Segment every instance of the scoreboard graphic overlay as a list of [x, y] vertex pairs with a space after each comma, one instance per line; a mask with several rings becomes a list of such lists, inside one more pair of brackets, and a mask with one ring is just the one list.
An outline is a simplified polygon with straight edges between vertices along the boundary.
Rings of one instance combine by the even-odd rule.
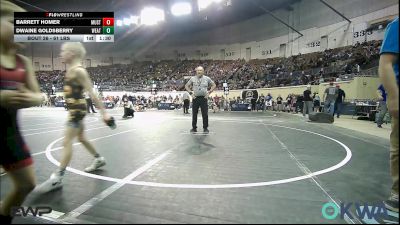
[[14, 42], [114, 42], [114, 12], [16, 12], [14, 15]]

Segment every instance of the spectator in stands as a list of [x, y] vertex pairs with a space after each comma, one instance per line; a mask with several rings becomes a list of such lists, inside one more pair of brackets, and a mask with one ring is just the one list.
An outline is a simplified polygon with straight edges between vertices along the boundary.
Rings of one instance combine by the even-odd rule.
[[243, 101], [238, 95], [236, 102], [236, 104], [242, 104], [243, 102]]
[[228, 111], [231, 111], [233, 103], [234, 105], [235, 103], [235, 99], [229, 98], [229, 104], [228, 108], [229, 106]]
[[221, 98], [220, 97], [216, 95], [213, 99], [215, 104], [218, 108], [219, 110], [220, 108], [219, 105], [220, 107], [220, 102]]
[[382, 128], [383, 121], [388, 110], [386, 102], [386, 92], [384, 89], [383, 85], [380, 85], [377, 90], [378, 102], [378, 112], [376, 115], [376, 120], [377, 126], [378, 128]]
[[114, 104], [116, 107], [119, 101], [120, 101], [119, 96], [116, 96], [114, 100]]
[[273, 103], [273, 99], [270, 93], [268, 93], [266, 97], [265, 95], [265, 102], [264, 111], [267, 110], [272, 110]]
[[305, 116], [308, 115], [313, 112], [313, 100], [311, 94], [312, 94], [311, 89], [311, 85], [307, 85], [307, 89], [303, 92], [303, 102], [304, 100], [303, 107], [303, 117], [307, 117]]
[[296, 113], [299, 112], [303, 112], [304, 97], [301, 93], [301, 95], [297, 95], [296, 102]]
[[173, 102], [175, 109], [175, 110], [179, 110], [180, 102], [178, 95], [176, 95], [173, 101]]
[[343, 109], [343, 103], [345, 99], [345, 92], [341, 89], [339, 84], [336, 85], [336, 86], [338, 93], [337, 100], [336, 98], [335, 105], [335, 112], [337, 116], [337, 118], [340, 118], [340, 115]]
[[209, 108], [211, 108], [212, 110], [214, 102], [214, 101], [212, 97], [208, 97], [207, 101], [208, 107]]
[[[184, 87], [184, 81], [183, 77], [191, 75], [191, 68], [199, 64], [210, 65], [205, 72], [218, 83], [218, 89], [222, 89], [222, 83], [228, 79], [230, 89], [258, 88], [297, 85], [310, 83], [315, 84], [319, 83], [314, 77], [320, 77], [320, 83], [324, 82], [324, 78], [336, 80], [340, 73], [345, 73], [346, 67], [348, 72], [352, 73], [357, 71], [357, 63], [362, 70], [375, 63], [373, 60], [377, 61], [379, 53], [378, 49], [380, 41], [371, 41], [366, 44], [358, 45], [354, 48], [350, 46], [322, 52], [315, 52], [298, 56], [294, 56], [284, 59], [278, 58], [274, 58], [254, 60], [247, 62], [243, 60], [231, 61], [215, 60], [197, 61], [168, 61], [135, 63], [130, 65], [117, 65], [88, 68], [88, 71], [92, 78], [103, 90], [130, 89], [149, 91], [154, 90], [152, 85], [155, 84], [158, 90], [171, 91]], [[51, 91], [51, 85], [58, 89], [62, 88], [63, 82], [63, 72], [59, 71], [36, 71], [42, 89]], [[338, 68], [344, 61], [348, 65], [341, 70]]]
[[132, 97], [129, 93], [128, 98], [128, 99], [131, 103], [132, 102], [133, 105], [137, 104], [136, 103], [134, 100], [133, 95]]
[[293, 95], [289, 94], [286, 99], [286, 104], [285, 108], [286, 106], [286, 111], [289, 112], [291, 111], [292, 97], [292, 96]]
[[257, 111], [258, 113], [259, 109], [263, 110], [264, 108], [265, 101], [265, 97], [264, 94], [261, 94], [258, 99], [257, 102]]
[[333, 82], [330, 82], [329, 85], [328, 89], [327, 87], [326, 89], [323, 96], [324, 106], [324, 112], [332, 115], [333, 117], [334, 113], [334, 110], [335, 102], [338, 96], [338, 89], [335, 87]]
[[291, 96], [291, 110], [292, 112], [297, 114], [297, 98], [293, 93]]
[[134, 116], [134, 107], [131, 101], [129, 101], [127, 97], [125, 97], [122, 102], [124, 109], [124, 113], [123, 118], [126, 118], [130, 116], [133, 118]]
[[391, 194], [388, 200], [384, 202], [387, 209], [397, 212], [399, 212], [399, 139], [399, 64], [399, 19], [398, 17], [388, 25], [386, 29], [385, 36], [380, 53], [379, 68], [379, 73], [380, 79], [387, 94], [387, 104], [389, 112], [392, 117], [392, 132], [390, 136], [391, 149], [390, 150], [390, 156], [391, 174], [393, 182]]
[[314, 111], [315, 112], [321, 112], [321, 101], [319, 96], [318, 93], [315, 92], [313, 95]]
[[283, 110], [283, 99], [280, 94], [279, 94], [277, 98], [277, 111], [280, 112]]
[[226, 102], [226, 98], [225, 97], [221, 95], [219, 105], [219, 109], [221, 109], [225, 110]]
[[183, 94], [183, 103], [184, 101], [183, 105], [184, 104], [183, 108], [184, 114], [189, 114], [190, 97], [190, 96], [189, 92], [185, 91]]
[[216, 101], [215, 100], [213, 101], [211, 97], [210, 101], [211, 99], [210, 103], [211, 101], [211, 107], [213, 111], [213, 113], [219, 112], [220, 109], [219, 108]]
[[251, 101], [251, 111], [254, 112], [256, 111], [257, 100], [255, 96], [252, 96]]

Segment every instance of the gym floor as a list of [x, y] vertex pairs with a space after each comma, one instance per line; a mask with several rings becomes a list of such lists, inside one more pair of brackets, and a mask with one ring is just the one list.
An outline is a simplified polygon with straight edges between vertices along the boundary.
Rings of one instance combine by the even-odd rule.
[[[50, 206], [54, 210], [52, 214], [42, 218], [16, 218], [15, 223], [198, 223], [362, 223], [357, 217], [352, 218], [326, 220], [320, 211], [325, 203], [376, 203], [386, 199], [389, 195], [391, 183], [389, 168], [389, 142], [385, 139], [328, 124], [306, 123], [303, 118], [285, 113], [261, 112], [229, 112], [209, 113], [210, 134], [190, 134], [191, 115], [183, 115], [181, 111], [159, 111], [137, 112], [134, 119], [122, 120], [122, 108], [108, 111], [117, 119], [117, 128], [113, 131], [102, 122], [99, 113], [86, 115], [85, 122], [86, 134], [101, 155], [107, 159], [107, 165], [93, 174], [86, 173], [82, 170], [92, 162], [92, 158], [79, 143], [74, 146], [74, 155], [65, 177], [63, 188], [43, 195], [32, 193], [25, 202], [23, 206]], [[61, 155], [61, 145], [67, 112], [62, 108], [32, 108], [19, 112], [20, 128], [33, 156], [38, 183], [44, 182], [56, 168]], [[11, 189], [9, 177], [4, 174], [1, 178], [1, 198]], [[202, 129], [202, 119], [199, 113], [198, 127]]]

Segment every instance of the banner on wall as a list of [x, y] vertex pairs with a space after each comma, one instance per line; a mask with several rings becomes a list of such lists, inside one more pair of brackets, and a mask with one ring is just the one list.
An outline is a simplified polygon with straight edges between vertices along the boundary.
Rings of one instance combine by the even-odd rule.
[[157, 108], [159, 109], [157, 110], [174, 110], [175, 108], [175, 104], [173, 103], [159, 103]]
[[251, 100], [253, 98], [258, 99], [258, 91], [256, 90], [243, 90], [241, 95], [242, 97], [242, 99], [249, 100]]
[[239, 104], [235, 104], [237, 103], [233, 104], [232, 103], [231, 110], [232, 111], [251, 111], [251, 107], [249, 103]]

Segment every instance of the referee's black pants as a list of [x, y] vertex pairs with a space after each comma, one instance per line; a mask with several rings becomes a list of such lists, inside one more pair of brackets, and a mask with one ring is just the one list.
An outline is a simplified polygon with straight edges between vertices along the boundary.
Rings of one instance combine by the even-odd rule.
[[197, 116], [199, 109], [200, 107], [201, 109], [202, 116], [203, 122], [203, 129], [207, 129], [208, 127], [208, 105], [207, 98], [204, 97], [204, 96], [200, 96], [193, 99], [192, 112], [193, 115], [192, 120], [192, 127], [193, 129], [197, 129]]
[[188, 109], [189, 111], [190, 100], [189, 99], [185, 99], [184, 102], [184, 107], [183, 105], [184, 113], [187, 114], [189, 113]]
[[95, 113], [96, 113], [95, 109], [94, 109], [92, 100], [89, 98], [87, 100], [86, 98], [87, 108], [87, 112], [90, 113], [90, 108], [94, 114]]

